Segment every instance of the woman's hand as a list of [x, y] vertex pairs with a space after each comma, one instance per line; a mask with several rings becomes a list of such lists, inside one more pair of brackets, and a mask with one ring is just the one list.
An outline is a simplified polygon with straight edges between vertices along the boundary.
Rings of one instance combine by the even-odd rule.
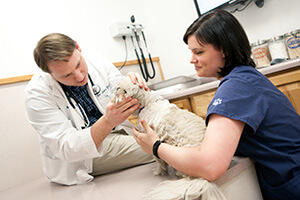
[[113, 128], [118, 125], [125, 121], [135, 110], [139, 108], [140, 104], [139, 104], [137, 99], [132, 99], [131, 97], [127, 97], [127, 98], [123, 100], [120, 102], [115, 103], [112, 101], [111, 100], [107, 106], [106, 111], [106, 112], [103, 117], [106, 119], [106, 120], [112, 127]]
[[144, 88], [146, 91], [149, 90], [150, 90], [148, 86], [147, 85], [146, 81], [137, 73], [131, 72], [130, 71], [127, 75], [131, 80], [133, 84], [139, 83], [138, 84], [140, 88]]
[[141, 120], [141, 123], [144, 128], [146, 132], [146, 133], [139, 132], [136, 128], [133, 128], [134, 137], [139, 145], [140, 145], [143, 151], [147, 153], [152, 154], [152, 149], [154, 144], [159, 138], [156, 133], [148, 124], [145, 120]]

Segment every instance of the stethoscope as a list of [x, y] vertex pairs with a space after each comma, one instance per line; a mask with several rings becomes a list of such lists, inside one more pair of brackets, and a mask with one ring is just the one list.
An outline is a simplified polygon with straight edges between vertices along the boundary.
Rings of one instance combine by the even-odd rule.
[[[59, 83], [61, 86], [66, 96], [69, 103], [72, 107], [79, 115], [84, 123], [85, 127], [83, 128], [89, 127], [90, 123], [90, 122], [84, 110], [76, 96], [73, 95], [68, 88], [64, 85], [60, 83]], [[98, 95], [99, 94], [101, 90], [100, 86], [94, 84], [94, 83], [89, 74], [88, 73], [88, 78], [91, 84], [94, 95]], [[73, 99], [80, 110], [82, 114], [79, 113], [71, 99]]]

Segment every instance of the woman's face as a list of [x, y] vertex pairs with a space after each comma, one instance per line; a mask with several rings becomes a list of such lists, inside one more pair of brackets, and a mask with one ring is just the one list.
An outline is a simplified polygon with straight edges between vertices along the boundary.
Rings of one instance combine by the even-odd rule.
[[220, 72], [220, 68], [224, 67], [225, 63], [225, 56], [223, 52], [223, 50], [217, 50], [213, 45], [209, 44], [203, 44], [199, 43], [194, 35], [192, 35], [188, 37], [188, 47], [192, 52], [192, 56], [190, 62], [192, 64], [194, 64], [196, 72], [199, 77], [214, 77], [219, 78], [219, 76], [217, 72]]

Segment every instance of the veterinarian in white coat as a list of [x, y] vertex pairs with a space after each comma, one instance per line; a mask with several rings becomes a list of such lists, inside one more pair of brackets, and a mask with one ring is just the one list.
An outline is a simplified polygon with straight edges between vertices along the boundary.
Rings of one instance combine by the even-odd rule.
[[[66, 185], [79, 184], [92, 181], [94, 175], [100, 174], [145, 163], [152, 161], [152, 157], [141, 151], [132, 136], [118, 134], [132, 131], [132, 124], [126, 120], [131, 113], [139, 107], [137, 100], [129, 99], [117, 104], [110, 103], [113, 88], [119, 79], [124, 78], [113, 65], [98, 58], [94, 60], [88, 60], [84, 58], [77, 43], [67, 36], [60, 34], [49, 34], [40, 40], [35, 50], [35, 59], [39, 67], [44, 71], [34, 75], [25, 90], [25, 102], [27, 115], [29, 121], [39, 134], [41, 151], [44, 171], [50, 181]], [[133, 82], [139, 82], [141, 87], [145, 86], [142, 78], [132, 73], [129, 76]], [[69, 86], [69, 90], [81, 89], [80, 95], [70, 94], [62, 88]], [[97, 86], [98, 92], [91, 86]], [[84, 91], [87, 96], [80, 96]], [[84, 101], [88, 101], [88, 107]], [[97, 111], [97, 115], [93, 113]]]
[[134, 130], [135, 138], [145, 152], [152, 153], [162, 159], [182, 173], [197, 177], [202, 177], [213, 182], [226, 172], [234, 154], [249, 157], [255, 161], [255, 167], [264, 200], [300, 199], [300, 117], [287, 97], [280, 91], [263, 75], [255, 69], [255, 65], [251, 57], [251, 50], [247, 36], [241, 25], [233, 15], [223, 10], [217, 10], [204, 15], [195, 21], [186, 31], [184, 39], [192, 53], [191, 61], [199, 77], [216, 77], [221, 81], [212, 101], [208, 107], [206, 120], [207, 130], [200, 148], [189, 148], [172, 146], [165, 143], [160, 143], [157, 135], [144, 120], [143, 124], [147, 134]]

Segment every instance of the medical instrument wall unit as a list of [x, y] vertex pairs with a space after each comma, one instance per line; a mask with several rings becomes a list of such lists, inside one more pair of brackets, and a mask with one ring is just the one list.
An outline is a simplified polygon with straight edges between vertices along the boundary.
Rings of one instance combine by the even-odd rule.
[[[142, 75], [146, 82], [150, 79], [154, 78], [156, 74], [155, 69], [150, 52], [149, 52], [144, 31], [143, 32], [144, 27], [140, 24], [135, 23], [135, 18], [133, 14], [130, 19], [131, 23], [123, 22], [119, 22], [111, 25], [110, 28], [111, 33], [114, 38], [122, 37], [122, 38], [126, 40], [126, 37], [130, 37], [131, 42], [133, 47], [133, 49], [137, 58], [139, 67]], [[152, 73], [149, 71], [146, 60], [146, 56], [143, 49], [145, 49], [148, 56], [148, 58], [150, 62]]]

